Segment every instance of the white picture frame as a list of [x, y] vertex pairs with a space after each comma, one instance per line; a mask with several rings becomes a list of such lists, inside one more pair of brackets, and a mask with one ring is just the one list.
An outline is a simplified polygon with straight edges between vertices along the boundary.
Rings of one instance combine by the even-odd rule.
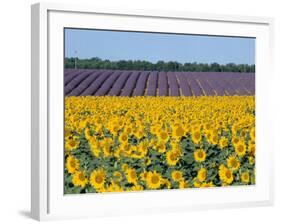
[[[33, 218], [39, 220], [106, 216], [142, 213], [186, 211], [193, 209], [201, 209], [271, 205], [273, 201], [273, 150], [271, 146], [272, 138], [270, 130], [270, 112], [265, 108], [269, 107], [266, 93], [270, 88], [270, 81], [273, 76], [272, 68], [273, 30], [274, 21], [270, 18], [181, 12], [135, 10], [117, 9], [103, 9], [92, 6], [66, 5], [62, 4], [38, 3], [31, 6], [32, 24], [32, 145], [31, 153], [32, 157], [31, 175], [32, 179], [31, 188], [31, 213]], [[63, 27], [90, 28], [122, 30], [150, 31], [235, 36], [250, 36], [256, 38], [256, 112], [257, 163], [256, 167], [257, 177], [257, 182], [255, 186], [199, 189], [172, 190], [155, 192], [99, 194], [83, 195], [63, 195], [63, 67]]]

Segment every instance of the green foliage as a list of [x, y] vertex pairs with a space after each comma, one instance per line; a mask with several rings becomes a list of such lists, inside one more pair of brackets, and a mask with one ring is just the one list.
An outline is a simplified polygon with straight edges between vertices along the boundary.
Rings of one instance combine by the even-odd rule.
[[[82, 69], [99, 69], [122, 70], [138, 70], [142, 71], [146, 70], [151, 71], [151, 70], [156, 71], [179, 71], [202, 72], [244, 72], [248, 73], [251, 72], [255, 72], [255, 65], [241, 64], [237, 64], [231, 63], [223, 65], [224, 64], [213, 63], [209, 64], [205, 63], [195, 63], [197, 62], [189, 63], [184, 63], [184, 64], [174, 61], [165, 62], [163, 61], [159, 61], [156, 63], [146, 61], [136, 60], [137, 61], [129, 60], [123, 60], [115, 61], [103, 60], [99, 58], [95, 57], [90, 59], [82, 59], [76, 58], [76, 64], [77, 68]], [[75, 58], [65, 58], [65, 68], [75, 68]]]

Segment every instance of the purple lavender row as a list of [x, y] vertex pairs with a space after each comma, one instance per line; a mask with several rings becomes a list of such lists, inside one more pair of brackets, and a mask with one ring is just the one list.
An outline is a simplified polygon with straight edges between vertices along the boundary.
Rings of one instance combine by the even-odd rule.
[[197, 81], [196, 80], [196, 79], [191, 78], [190, 80], [189, 78], [190, 87], [194, 96], [200, 96], [204, 95]]
[[121, 92], [125, 85], [128, 78], [131, 73], [130, 71], [125, 71], [121, 73], [117, 80], [116, 80], [108, 94], [108, 95], [113, 96], [119, 96]]
[[226, 95], [225, 89], [223, 87], [218, 81], [216, 78], [215, 80], [213, 76], [212, 78], [207, 79], [208, 82], [212, 88], [216, 93], [217, 95], [221, 96]]
[[168, 90], [168, 82], [166, 74], [166, 72], [159, 72], [158, 87], [158, 95], [161, 96], [167, 96], [169, 95]]
[[200, 78], [202, 79], [197, 79], [197, 80], [200, 84], [202, 88], [204, 91], [204, 95], [210, 96], [214, 96], [215, 94], [215, 92], [207, 81], [207, 79], [204, 79]]
[[68, 75], [78, 70], [72, 69], [66, 69], [65, 73], [64, 71], [64, 76], [66, 77]]
[[99, 75], [104, 71], [93, 71], [93, 73], [92, 73], [85, 79], [81, 82], [80, 83], [76, 88], [72, 89], [72, 91], [68, 94], [66, 95], [73, 96], [77, 96], [79, 95], [90, 86], [92, 82], [94, 82], [95, 79], [99, 77]]
[[92, 85], [89, 85], [87, 89], [86, 89], [80, 94], [83, 96], [92, 95], [96, 94], [95, 93], [100, 87], [103, 83], [113, 72], [114, 71], [107, 70], [109, 71], [105, 71], [100, 74], [98, 78], [94, 80], [95, 81], [90, 84]]
[[132, 72], [132, 73], [127, 80], [127, 81], [120, 95], [121, 96], [131, 96], [135, 87], [136, 82], [138, 78], [140, 72], [136, 71]]
[[66, 76], [64, 78], [64, 84], [65, 86], [73, 79], [78, 75], [79, 75], [84, 72], [83, 71], [85, 72], [85, 70], [77, 70], [71, 72]]
[[155, 72], [151, 72], [149, 76], [147, 87], [147, 90], [146, 95], [149, 96], [156, 96], [157, 87], [158, 73], [154, 71]]
[[188, 81], [183, 74], [181, 74], [179, 72], [175, 73], [175, 74], [178, 80], [180, 89], [181, 89], [181, 94], [184, 96], [192, 96], [192, 91], [191, 93], [190, 87]]
[[241, 78], [237, 79], [236, 79], [232, 77], [232, 78], [227, 81], [231, 82], [232, 86], [234, 86], [236, 91], [238, 94], [239, 95], [249, 95], [249, 91], [245, 88], [243, 84], [245, 80]]
[[177, 77], [176, 79], [175, 73], [171, 72], [168, 72], [167, 75], [169, 88], [170, 92], [169, 95], [172, 96], [179, 96], [179, 87], [177, 81]]
[[64, 89], [66, 95], [67, 94], [69, 93], [75, 88], [85, 79], [93, 72], [90, 71], [85, 71], [80, 74], [75, 76], [75, 78], [74, 78], [66, 85]]
[[104, 82], [99, 89], [95, 92], [95, 96], [102, 96], [107, 95], [107, 94], [110, 90], [116, 80], [117, 80], [121, 73], [121, 71], [116, 71], [112, 73]]
[[144, 95], [147, 82], [147, 80], [149, 76], [149, 72], [145, 71], [143, 72], [141, 72], [137, 81], [135, 91], [134, 89], [133, 96], [142, 96]]

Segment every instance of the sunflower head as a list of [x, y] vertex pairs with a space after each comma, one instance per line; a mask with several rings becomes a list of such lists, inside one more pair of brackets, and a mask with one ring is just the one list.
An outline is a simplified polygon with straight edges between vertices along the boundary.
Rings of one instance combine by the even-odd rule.
[[98, 170], [93, 170], [90, 177], [90, 182], [92, 186], [93, 187], [97, 190], [101, 190], [99, 189], [104, 188], [104, 186], [106, 175], [104, 170], [102, 169], [96, 169]]
[[249, 183], [250, 179], [250, 176], [248, 171], [244, 171], [241, 175], [241, 181], [246, 184]]
[[233, 175], [230, 169], [229, 169], [222, 164], [221, 164], [219, 168], [219, 174], [220, 180], [221, 180], [223, 185], [227, 185], [232, 183], [234, 178], [233, 179]]
[[162, 178], [160, 174], [155, 171], [151, 172], [152, 171], [148, 172], [146, 180], [147, 184], [147, 186], [151, 189], [156, 189], [160, 188], [162, 182]]
[[126, 177], [129, 184], [130, 183], [136, 184], [138, 180], [138, 178], [136, 170], [132, 168], [128, 168], [125, 173], [126, 173]]
[[122, 144], [127, 144], [128, 142], [128, 134], [125, 132], [123, 132], [119, 137], [119, 142]]
[[207, 176], [207, 172], [206, 168], [202, 168], [204, 167], [200, 168], [197, 174], [197, 177], [200, 182], [201, 182], [205, 181]]
[[180, 152], [179, 154], [178, 150], [171, 150], [167, 152], [166, 155], [167, 164], [171, 166], [172, 166], [176, 165], [179, 160]]
[[167, 131], [162, 130], [158, 133], [158, 137], [160, 141], [168, 142], [167, 141], [169, 140], [169, 135]]
[[171, 176], [174, 181], [177, 182], [181, 181], [183, 179], [183, 175], [181, 171], [174, 170], [173, 172], [172, 170]]
[[189, 187], [188, 183], [184, 180], [182, 179], [179, 183], [179, 188], [181, 189], [188, 188]]
[[174, 136], [172, 137], [179, 138], [180, 138], [185, 135], [185, 131], [183, 127], [181, 126], [175, 126], [173, 129], [172, 135]]
[[231, 155], [227, 160], [227, 165], [230, 169], [235, 170], [237, 170], [240, 166], [240, 161], [236, 157], [235, 155]]
[[80, 166], [79, 161], [80, 160], [78, 160], [73, 156], [68, 156], [66, 160], [66, 166], [68, 173], [72, 174], [73, 173], [78, 170]]
[[194, 132], [193, 130], [192, 137], [192, 139], [195, 144], [198, 144], [201, 140], [202, 137], [200, 132], [197, 128]]
[[70, 139], [68, 139], [65, 143], [65, 148], [67, 151], [71, 151], [74, 150], [79, 146], [80, 142], [78, 139], [72, 138]]
[[194, 153], [194, 157], [195, 161], [200, 162], [204, 162], [206, 158], [206, 152], [202, 149], [197, 149]]
[[228, 139], [226, 137], [222, 137], [219, 142], [220, 148], [223, 149], [228, 146]]
[[235, 145], [235, 151], [237, 154], [237, 155], [241, 157], [245, 155], [246, 153], [246, 146], [244, 142], [241, 141]]
[[88, 182], [88, 179], [84, 171], [77, 171], [73, 174], [72, 179], [72, 183], [75, 185], [73, 186], [78, 186], [84, 188]]

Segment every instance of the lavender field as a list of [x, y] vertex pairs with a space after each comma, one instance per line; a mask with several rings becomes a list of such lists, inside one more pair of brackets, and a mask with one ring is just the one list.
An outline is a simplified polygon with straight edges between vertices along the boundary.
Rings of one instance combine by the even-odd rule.
[[216, 95], [220, 96], [227, 95], [255, 95], [255, 73], [249, 73], [201, 72], [168, 72], [146, 71], [130, 71], [108, 70], [66, 69], [64, 74], [65, 96], [85, 96], [89, 95], [98, 96], [179, 96], [212, 96]]

